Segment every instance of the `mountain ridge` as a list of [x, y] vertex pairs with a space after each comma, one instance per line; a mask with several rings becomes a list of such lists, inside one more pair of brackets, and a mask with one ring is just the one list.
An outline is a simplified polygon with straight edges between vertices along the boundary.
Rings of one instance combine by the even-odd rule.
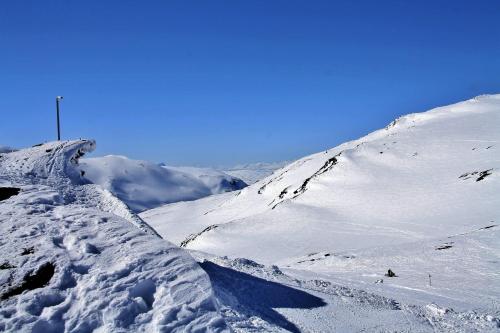
[[[428, 300], [443, 298], [445, 303], [464, 308], [478, 307], [496, 311], [495, 304], [484, 300], [500, 297], [500, 288], [492, 287], [500, 251], [498, 243], [500, 218], [498, 211], [500, 186], [498, 143], [500, 139], [500, 95], [485, 95], [470, 100], [400, 117], [385, 127], [360, 138], [300, 159], [275, 172], [270, 176], [240, 191], [210, 197], [187, 203], [167, 205], [139, 214], [161, 234], [168, 235], [168, 239], [189, 249], [232, 258], [246, 258], [268, 265], [277, 265], [293, 271], [305, 271], [366, 288], [378, 280], [386, 280], [384, 274], [390, 268], [405, 275], [382, 287], [384, 295]], [[442, 281], [429, 287], [428, 275], [441, 277]]]

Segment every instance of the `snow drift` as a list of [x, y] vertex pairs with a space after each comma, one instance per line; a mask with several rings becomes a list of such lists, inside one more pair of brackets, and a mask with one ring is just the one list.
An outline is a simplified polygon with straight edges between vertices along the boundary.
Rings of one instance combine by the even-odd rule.
[[0, 331], [63, 332], [82, 332], [99, 331], [112, 332], [135, 331], [142, 332], [203, 331], [224, 331], [225, 325], [217, 311], [210, 282], [206, 274], [187, 253], [161, 238], [146, 224], [110, 193], [93, 184], [85, 184], [85, 180], [77, 167], [79, 158], [85, 153], [94, 149], [95, 142], [87, 140], [48, 143], [19, 151], [0, 155], [0, 188], [16, 189], [6, 190], [0, 202]]

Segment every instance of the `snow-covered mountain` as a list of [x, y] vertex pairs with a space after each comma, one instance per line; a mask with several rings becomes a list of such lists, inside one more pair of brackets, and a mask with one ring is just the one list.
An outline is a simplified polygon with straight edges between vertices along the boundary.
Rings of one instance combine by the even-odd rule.
[[85, 153], [94, 149], [94, 141], [81, 140], [48, 143], [19, 151], [0, 155], [0, 332], [156, 332], [225, 331], [226, 326], [217, 309], [213, 291], [208, 276], [188, 253], [163, 239], [110, 192], [94, 184], [85, 184], [77, 165], [79, 158]]
[[91, 182], [99, 185], [108, 190], [128, 205], [133, 211], [138, 212], [153, 208], [162, 204], [183, 201], [195, 200], [209, 195], [242, 189], [247, 185], [242, 180], [219, 171], [210, 169], [181, 167], [173, 167], [155, 164], [147, 161], [133, 160], [123, 156], [110, 155], [102, 157], [81, 159], [79, 166], [83, 176]]
[[17, 149], [12, 148], [8, 146], [0, 145], [0, 153], [7, 153], [15, 151]]
[[[500, 188], [498, 143], [500, 138], [500, 95], [492, 95], [400, 118], [385, 128], [343, 145], [300, 159], [255, 184], [238, 191], [214, 195], [194, 201], [173, 203], [137, 215], [108, 189], [88, 182], [89, 165], [79, 166], [81, 156], [95, 147], [93, 140], [54, 142], [0, 155], [0, 331], [17, 332], [291, 332], [497, 332], [500, 328], [500, 235], [499, 218]], [[173, 173], [187, 172], [192, 178], [213, 177], [212, 170], [166, 169]], [[145, 174], [135, 162], [120, 171], [135, 181]], [[112, 172], [109, 176], [98, 165], [97, 172], [103, 179], [116, 177]], [[153, 186], [158, 180], [147, 177]]]
[[[500, 95], [490, 95], [416, 114], [401, 117], [384, 128], [361, 138], [298, 160], [277, 171], [270, 176], [240, 191], [213, 196], [195, 201], [167, 205], [142, 213], [141, 217], [167, 239], [186, 248], [222, 256], [247, 258], [269, 265], [276, 265], [295, 278], [318, 277], [328, 286], [337, 283], [390, 297], [394, 300], [433, 308], [436, 318], [450, 312], [451, 307], [462, 311], [479, 310], [491, 315], [482, 317], [479, 328], [497, 330], [500, 324], [500, 194]], [[389, 268], [399, 277], [384, 277]], [[448, 327], [451, 331], [464, 329], [453, 325]], [[438, 303], [446, 307], [432, 307], [430, 303]]]
[[188, 177], [193, 177], [199, 180], [207, 186], [212, 191], [209, 195], [229, 192], [239, 190], [247, 186], [247, 183], [241, 179], [237, 177], [216, 169], [211, 168], [191, 167], [178, 167], [163, 165], [165, 169], [182, 174], [184, 174]]
[[280, 162], [266, 163], [265, 162], [253, 163], [238, 165], [230, 168], [224, 169], [224, 172], [230, 175], [241, 179], [248, 184], [252, 184], [270, 175], [275, 171], [282, 168], [291, 162], [285, 161]]

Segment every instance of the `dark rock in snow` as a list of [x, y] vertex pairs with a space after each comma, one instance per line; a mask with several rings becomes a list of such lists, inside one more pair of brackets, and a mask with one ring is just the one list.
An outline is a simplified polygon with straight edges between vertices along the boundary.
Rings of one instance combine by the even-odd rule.
[[55, 271], [55, 267], [52, 263], [48, 262], [40, 266], [37, 271], [33, 274], [29, 273], [24, 277], [22, 284], [7, 291], [7, 292], [0, 296], [0, 299], [3, 300], [7, 299], [13, 296], [18, 295], [25, 291], [44, 287], [49, 283]]
[[390, 268], [385, 275], [385, 276], [390, 277], [397, 277], [397, 276]]
[[10, 198], [12, 196], [19, 194], [20, 190], [19, 188], [9, 187], [0, 187], [0, 201]]
[[21, 254], [21, 256], [30, 255], [28, 254], [32, 254], [36, 251], [34, 251], [34, 247], [30, 247], [28, 248], [23, 248], [23, 250]]

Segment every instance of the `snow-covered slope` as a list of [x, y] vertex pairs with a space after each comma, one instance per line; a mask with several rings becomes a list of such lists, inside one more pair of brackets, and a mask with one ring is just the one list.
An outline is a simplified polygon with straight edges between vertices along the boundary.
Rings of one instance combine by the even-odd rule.
[[266, 163], [264, 162], [239, 165], [224, 170], [224, 172], [230, 175], [241, 179], [248, 184], [252, 184], [270, 175], [275, 171], [282, 168], [290, 162], [284, 161], [282, 162]]
[[247, 185], [239, 179], [217, 171], [208, 169], [171, 167], [157, 165], [147, 161], [133, 160], [123, 156], [110, 155], [103, 157], [81, 159], [79, 168], [83, 173], [83, 177], [111, 192], [128, 205], [133, 211], [137, 212], [156, 207], [162, 204], [182, 201], [193, 200], [210, 195], [241, 189]]
[[[277, 264], [298, 275], [314, 273], [328, 279], [417, 303], [427, 304], [434, 301], [464, 309], [481, 308], [488, 312], [500, 313], [500, 152], [500, 95], [491, 95], [399, 118], [385, 128], [361, 138], [301, 159], [241, 191], [214, 196], [195, 201], [168, 205], [144, 212], [140, 215], [166, 238], [187, 248], [215, 254], [249, 258], [267, 264]], [[383, 276], [390, 267], [400, 276], [392, 279]], [[384, 284], [373, 284], [378, 280], [384, 280]]]
[[208, 277], [189, 254], [161, 238], [145, 223], [109, 192], [96, 185], [84, 183], [77, 166], [78, 160], [84, 153], [93, 150], [95, 145], [94, 141], [81, 140], [49, 143], [11, 153], [0, 155], [0, 331], [15, 332], [114, 332], [133, 331], [137, 332], [210, 331], [225, 330], [225, 325], [216, 308], [214, 296]]
[[[393, 244], [461, 233], [483, 227], [498, 219], [496, 204], [500, 203], [499, 172], [500, 156], [497, 145], [500, 138], [500, 95], [486, 96], [419, 114], [408, 115], [395, 121], [386, 128], [359, 139], [296, 161], [269, 177], [240, 191], [189, 203], [169, 205], [146, 212], [141, 215], [151, 222], [160, 233], [176, 225], [179, 217], [171, 215], [177, 212], [184, 216], [183, 222], [196, 220], [198, 231], [215, 223], [219, 226], [193, 240], [188, 247], [222, 254], [237, 254], [274, 262], [292, 255], [300, 255], [333, 247], [344, 249]], [[260, 248], [261, 254], [249, 246], [257, 240], [268, 248]], [[161, 211], [169, 212], [172, 219], [161, 219]], [[219, 244], [217, 237], [224, 235], [224, 244]], [[177, 232], [173, 230], [168, 237], [177, 237]], [[292, 252], [284, 249], [285, 242]], [[153, 214], [159, 219], [148, 219]]]

